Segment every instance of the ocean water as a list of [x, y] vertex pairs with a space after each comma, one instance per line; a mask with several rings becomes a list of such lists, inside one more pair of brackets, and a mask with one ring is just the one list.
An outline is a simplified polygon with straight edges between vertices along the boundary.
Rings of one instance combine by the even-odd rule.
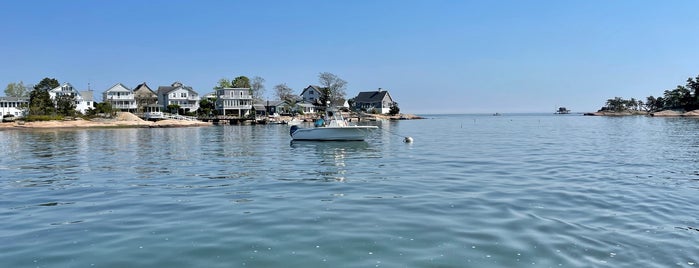
[[[687, 118], [611, 117], [587, 117], [576, 115], [508, 115], [498, 116], [474, 115], [433, 115], [424, 120], [374, 122], [382, 128], [364, 142], [290, 142], [287, 125], [225, 126], [190, 128], [133, 129], [0, 130], [0, 266], [5, 267], [672, 267], [698, 267], [699, 255], [699, 120]], [[403, 135], [415, 138], [412, 144], [403, 143]]]

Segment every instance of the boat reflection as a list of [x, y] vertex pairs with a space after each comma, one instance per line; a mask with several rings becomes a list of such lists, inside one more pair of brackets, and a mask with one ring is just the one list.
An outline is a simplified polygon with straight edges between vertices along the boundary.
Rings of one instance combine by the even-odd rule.
[[365, 153], [363, 153], [369, 146], [368, 142], [362, 141], [290, 141], [290, 147], [300, 150], [296, 153], [314, 153], [318, 162], [314, 164], [312, 170], [308, 170], [309, 174], [311, 173], [315, 176], [314, 180], [344, 182], [347, 178], [349, 170], [353, 168], [347, 167], [348, 159], [359, 157]]

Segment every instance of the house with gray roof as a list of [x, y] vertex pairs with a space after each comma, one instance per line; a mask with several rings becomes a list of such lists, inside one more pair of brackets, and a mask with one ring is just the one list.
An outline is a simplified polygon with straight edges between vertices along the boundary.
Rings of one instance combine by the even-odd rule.
[[375, 91], [371, 91], [361, 92], [353, 99], [352, 107], [356, 110], [361, 110], [369, 112], [374, 111], [383, 114], [389, 113], [390, 109], [395, 103], [388, 91], [383, 90], [382, 87]]
[[307, 103], [315, 104], [317, 105], [321, 105], [320, 100], [323, 95], [323, 90], [324, 88], [318, 86], [312, 85], [310, 85], [302, 91], [300, 95], [302, 99], [301, 101]]
[[222, 88], [216, 90], [216, 98], [215, 107], [219, 115], [230, 116], [236, 116], [240, 117], [247, 116], [253, 108], [253, 97], [250, 93], [250, 88]]
[[199, 97], [198, 93], [188, 86], [184, 86], [181, 82], [176, 82], [169, 86], [159, 86], [157, 92], [158, 98], [158, 102], [161, 106], [163, 110], [167, 111], [169, 105], [176, 105], [185, 112], [195, 112], [199, 107]]
[[136, 87], [133, 91], [134, 99], [136, 103], [136, 110], [140, 113], [145, 112], [160, 111], [160, 107], [158, 104], [158, 95], [144, 82], [136, 86]]
[[93, 93], [91, 90], [85, 91], [79, 91], [74, 88], [70, 83], [64, 83], [64, 84], [52, 89], [48, 91], [50, 98], [55, 101], [57, 96], [68, 96], [72, 97], [74, 101], [76, 106], [75, 110], [81, 113], [85, 114], [87, 110], [94, 108], [94, 104]]
[[29, 101], [28, 98], [6, 97], [0, 97], [0, 118], [4, 118], [5, 116], [14, 117], [20, 117], [24, 116], [28, 106]]

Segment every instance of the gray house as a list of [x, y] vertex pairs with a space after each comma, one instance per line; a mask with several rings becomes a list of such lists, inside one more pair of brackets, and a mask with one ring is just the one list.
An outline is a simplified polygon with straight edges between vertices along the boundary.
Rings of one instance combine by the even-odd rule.
[[390, 109], [395, 103], [388, 91], [382, 90], [382, 88], [378, 88], [378, 90], [374, 91], [360, 92], [353, 100], [352, 107], [356, 110], [363, 110], [369, 112], [373, 110], [381, 114], [389, 113]]

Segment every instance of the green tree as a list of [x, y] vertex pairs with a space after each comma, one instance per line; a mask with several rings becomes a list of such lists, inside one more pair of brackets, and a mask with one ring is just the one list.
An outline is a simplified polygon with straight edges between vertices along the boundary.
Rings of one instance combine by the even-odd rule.
[[389, 115], [392, 115], [391, 116], [399, 114], [400, 110], [400, 109], [397, 102], [393, 102], [391, 106], [390, 107], [389, 111]]
[[202, 98], [199, 103], [199, 109], [197, 110], [197, 114], [203, 116], [210, 116], [214, 114], [215, 108], [215, 102], [210, 100], [207, 98]]
[[53, 101], [52, 101], [48, 92], [52, 89], [60, 86], [60, 83], [54, 78], [43, 78], [39, 83], [35, 85], [33, 90], [29, 94], [29, 115], [51, 115], [55, 113], [55, 105]]
[[235, 88], [249, 88], [251, 87], [249, 78], [245, 76], [239, 76], [233, 79], [232, 86]]
[[221, 78], [218, 82], [217, 86], [213, 88], [216, 89], [231, 88], [232, 86], [232, 85], [229, 79]]
[[11, 97], [24, 98], [28, 97], [29, 93], [29, 92], [28, 88], [24, 85], [22, 81], [18, 82], [20, 83], [12, 83], [8, 84], [4, 92], [6, 97]]
[[289, 87], [284, 83], [274, 86], [275, 94], [275, 96], [280, 100], [287, 101], [293, 99], [293, 93], [291, 88]]
[[345, 90], [347, 83], [346, 81], [329, 72], [324, 72], [319, 74], [319, 82], [323, 93], [319, 99], [324, 106], [328, 101], [333, 102], [345, 99]]
[[74, 116], [76, 112], [75, 97], [73, 94], [63, 94], [61, 95], [57, 95], [55, 99], [55, 103], [56, 111], [59, 115], [70, 116]]
[[254, 101], [262, 101], [262, 97], [264, 94], [265, 87], [264, 85], [265, 79], [261, 77], [257, 76], [254, 76], [250, 85], [250, 93], [252, 96]]
[[169, 113], [175, 114], [179, 114], [180, 112], [180, 105], [174, 104], [169, 104], [171, 105], [167, 105], [167, 109]]

